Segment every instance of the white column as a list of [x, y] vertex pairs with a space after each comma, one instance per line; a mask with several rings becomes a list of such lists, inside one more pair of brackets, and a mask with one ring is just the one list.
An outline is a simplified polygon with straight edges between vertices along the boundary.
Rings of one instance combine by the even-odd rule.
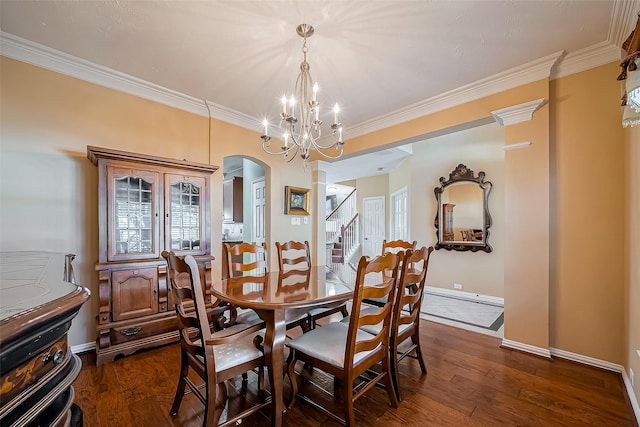
[[312, 217], [312, 236], [311, 247], [312, 265], [326, 265], [326, 215], [325, 211], [326, 205], [326, 171], [332, 165], [324, 161], [315, 161], [311, 163], [312, 169], [313, 194], [312, 201], [312, 212], [316, 213]]

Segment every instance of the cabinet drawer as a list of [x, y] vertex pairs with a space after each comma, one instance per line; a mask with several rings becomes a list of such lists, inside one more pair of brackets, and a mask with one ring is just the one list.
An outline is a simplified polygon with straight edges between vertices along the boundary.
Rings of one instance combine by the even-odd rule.
[[158, 293], [157, 289], [158, 279], [158, 270], [155, 266], [151, 268], [146, 268], [126, 270], [116, 270], [112, 272], [111, 280], [112, 294], [112, 314], [114, 322], [154, 314], [158, 312]]
[[114, 345], [149, 337], [167, 332], [177, 330], [177, 320], [174, 313], [164, 318], [141, 322], [138, 324], [121, 327], [111, 328], [111, 344]]
[[42, 378], [65, 360], [68, 349], [67, 344], [67, 335], [65, 334], [52, 344], [33, 356], [30, 360], [15, 368], [0, 377], [0, 383], [2, 386], [0, 396], [0, 404], [4, 405], [33, 385], [42, 379]]

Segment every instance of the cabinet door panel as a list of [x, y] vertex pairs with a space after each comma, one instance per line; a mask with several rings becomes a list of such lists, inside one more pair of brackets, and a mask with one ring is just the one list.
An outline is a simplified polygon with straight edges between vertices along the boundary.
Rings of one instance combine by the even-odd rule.
[[157, 289], [158, 275], [157, 268], [143, 268], [145, 269], [125, 270], [117, 270], [112, 272], [111, 280], [112, 290], [112, 313], [114, 321], [124, 320], [157, 313], [158, 311], [158, 302]]
[[209, 218], [202, 214], [208, 211], [208, 187], [204, 178], [184, 175], [165, 174], [165, 181], [165, 247], [181, 255], [190, 254], [194, 255], [207, 253], [209, 249], [207, 235], [209, 228]]
[[117, 167], [108, 167], [107, 171], [108, 183], [108, 231], [109, 235], [107, 251], [109, 261], [133, 259], [158, 258], [160, 254], [159, 245], [160, 236], [159, 217], [159, 190], [160, 174], [156, 172]]

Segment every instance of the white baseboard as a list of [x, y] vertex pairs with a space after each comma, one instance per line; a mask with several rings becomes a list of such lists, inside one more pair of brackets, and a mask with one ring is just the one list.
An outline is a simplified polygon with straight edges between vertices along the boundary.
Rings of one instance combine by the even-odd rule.
[[89, 342], [87, 343], [71, 346], [71, 349], [72, 353], [77, 354], [90, 351], [94, 351], [96, 347], [96, 343], [94, 342]]
[[550, 348], [551, 355], [559, 357], [584, 364], [619, 373], [622, 373], [624, 370], [622, 365], [616, 364], [599, 359], [594, 358], [574, 353], [559, 349], [554, 348]]
[[426, 293], [448, 297], [456, 298], [466, 300], [500, 306], [504, 307], [504, 298], [478, 294], [459, 290], [455, 290], [430, 286], [426, 286], [425, 289]]
[[636, 396], [632, 385], [630, 379], [627, 374], [626, 370], [622, 369], [622, 374], [627, 393], [633, 409], [637, 422], [640, 426], [640, 406]]
[[551, 359], [551, 353], [549, 349], [534, 346], [506, 339], [502, 339], [502, 346], [508, 348], [514, 349], [529, 353], [546, 358]]

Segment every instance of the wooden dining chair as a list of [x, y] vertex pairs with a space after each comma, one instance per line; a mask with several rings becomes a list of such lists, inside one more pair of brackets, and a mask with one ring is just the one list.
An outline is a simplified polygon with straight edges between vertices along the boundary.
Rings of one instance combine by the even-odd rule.
[[[244, 242], [232, 246], [226, 243], [224, 245], [227, 252], [228, 270], [230, 277], [249, 276], [263, 276], [269, 272], [268, 257], [267, 247], [265, 243], [258, 245]], [[287, 329], [292, 329], [298, 326], [304, 331], [309, 330], [309, 320], [306, 310], [298, 309], [291, 309], [286, 311], [285, 320]], [[243, 310], [239, 316], [247, 316], [250, 320], [258, 316], [253, 310]]]
[[405, 251], [410, 249], [413, 250], [417, 247], [417, 241], [410, 242], [402, 240], [395, 240], [387, 242], [387, 240], [383, 240], [382, 247], [382, 255], [388, 252], [396, 253]]
[[[291, 241], [282, 243], [278, 242], [274, 243], [277, 249], [278, 262], [280, 271], [286, 273], [297, 270], [309, 271], [311, 267], [310, 245], [308, 241], [303, 242]], [[348, 315], [346, 302], [337, 306], [331, 307], [322, 307], [314, 308], [308, 311], [308, 325], [301, 325], [313, 330], [317, 325], [317, 321], [337, 313], [341, 313], [343, 317]], [[307, 329], [303, 326], [303, 330]]]
[[[392, 378], [397, 399], [401, 400], [399, 385], [398, 363], [408, 356], [418, 360], [423, 375], [427, 373], [426, 366], [420, 343], [420, 314], [430, 256], [434, 249], [432, 246], [428, 248], [424, 247], [414, 251], [407, 251], [401, 269], [399, 284], [397, 288], [392, 316], [390, 343], [389, 349], [390, 353]], [[381, 331], [382, 324], [362, 326], [362, 330], [375, 335]], [[409, 339], [412, 343], [401, 351], [398, 350], [399, 345]]]
[[[384, 382], [390, 404], [395, 408], [398, 404], [390, 370], [390, 358], [388, 349], [390, 337], [391, 315], [398, 273], [398, 255], [391, 253], [370, 260], [366, 257], [361, 258], [358, 265], [352, 308], [349, 322], [332, 322], [289, 341], [288, 374], [292, 383], [290, 406], [294, 403], [296, 397], [309, 402], [331, 417], [348, 426], [355, 426], [354, 402], [378, 382]], [[344, 420], [316, 402], [311, 401], [307, 396], [298, 395], [298, 387], [295, 370], [295, 365], [299, 360], [312, 367], [320, 369], [334, 377], [334, 384], [340, 387], [343, 406]], [[362, 306], [364, 297], [381, 297], [387, 296], [389, 302], [382, 307], [377, 307], [375, 312], [363, 313]], [[380, 332], [374, 335], [360, 329], [367, 325], [374, 325], [382, 322]], [[370, 375], [366, 381], [361, 376], [366, 372], [370, 372], [372, 367], [380, 363], [380, 369]], [[372, 275], [378, 278], [376, 285], [370, 284]], [[384, 273], [385, 269], [392, 271], [391, 277]], [[354, 392], [354, 383], [356, 379], [362, 380], [357, 384]]]
[[233, 246], [225, 242], [224, 246], [226, 253], [228, 271], [229, 277], [234, 277], [246, 275], [263, 275], [269, 272], [268, 257], [268, 251], [265, 243], [259, 244], [244, 242]]
[[[203, 288], [203, 294], [208, 316], [212, 325], [217, 330], [221, 330], [232, 326], [236, 324], [251, 325], [263, 324], [264, 323], [255, 313], [251, 312], [243, 311], [239, 313], [235, 306], [227, 304], [223, 304], [214, 298]], [[161, 254], [168, 264], [167, 273], [171, 296], [174, 301], [176, 297], [173, 290], [178, 288], [191, 287], [191, 279], [189, 267], [184, 260], [184, 256], [178, 256], [172, 251], [163, 251]], [[201, 272], [201, 280], [203, 278]], [[193, 306], [190, 310], [193, 311]]]
[[[187, 255], [183, 261], [189, 266], [191, 282], [189, 287], [179, 287], [174, 289], [176, 297], [176, 312], [178, 317], [181, 348], [181, 362], [179, 379], [170, 414], [176, 416], [185, 394], [194, 394], [205, 406], [202, 426], [219, 426], [233, 425], [253, 413], [271, 404], [270, 394], [258, 393], [255, 404], [237, 414], [231, 414], [227, 410], [227, 419], [220, 424], [220, 417], [228, 403], [228, 388], [234, 384], [233, 380], [242, 374], [258, 369], [258, 386], [261, 391], [264, 387], [264, 373], [265, 357], [261, 347], [263, 332], [261, 324], [232, 331], [228, 329], [217, 332], [211, 331], [200, 280], [197, 263], [191, 255]], [[247, 380], [243, 377], [241, 389], [243, 394], [247, 394]], [[202, 380], [202, 384], [197, 384], [192, 380], [195, 373]], [[188, 305], [194, 305], [195, 315], [189, 313]]]
[[[395, 240], [387, 242], [387, 240], [383, 240], [382, 247], [382, 255], [390, 252], [401, 255], [400, 262], [402, 265], [402, 260], [406, 251], [416, 249], [417, 241], [410, 242], [402, 240]], [[377, 306], [383, 306], [386, 302], [386, 298], [367, 298], [365, 301], [366, 303]]]

